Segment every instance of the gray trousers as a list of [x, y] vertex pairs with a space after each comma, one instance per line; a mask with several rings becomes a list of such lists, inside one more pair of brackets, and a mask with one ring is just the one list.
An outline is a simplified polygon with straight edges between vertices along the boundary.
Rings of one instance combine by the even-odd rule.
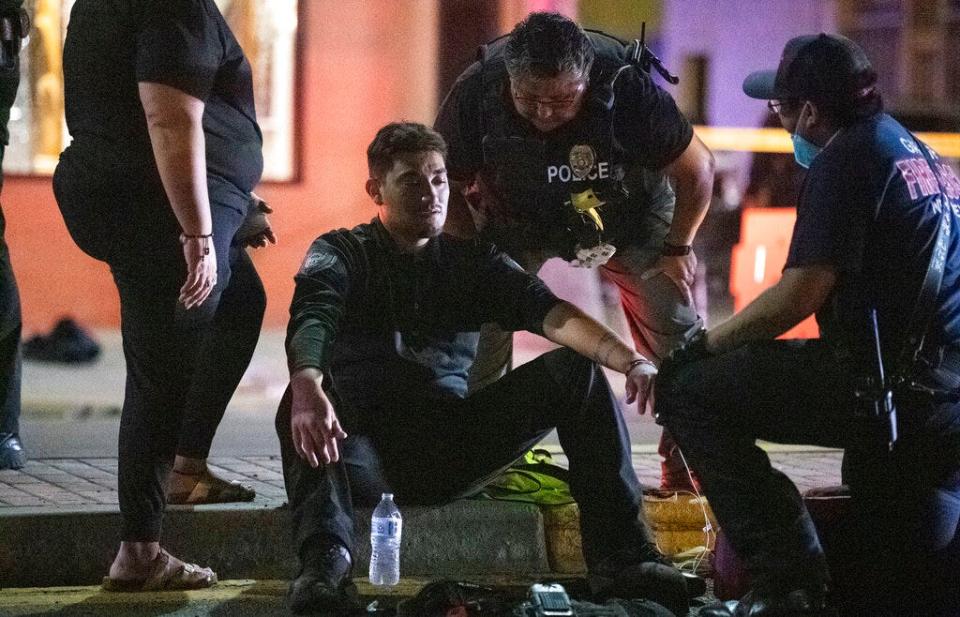
[[[665, 200], [641, 213], [643, 233], [636, 243], [621, 249], [604, 265], [599, 268], [600, 276], [617, 286], [620, 292], [621, 304], [637, 351], [657, 362], [704, 326], [694, 306], [688, 304], [677, 286], [666, 275], [660, 274], [645, 280], [640, 275], [653, 266], [658, 259], [673, 217], [673, 192], [667, 191]], [[512, 368], [512, 333], [501, 330], [495, 323], [482, 326], [476, 361], [470, 370], [469, 391], [474, 392], [498, 380]], [[658, 450], [664, 458], [663, 469], [664, 480], [671, 476], [685, 476], [686, 472], [676, 450], [676, 445], [668, 433], [663, 433]], [[512, 256], [528, 272], [539, 272], [546, 260], [558, 255], [553, 251], [526, 251]]]

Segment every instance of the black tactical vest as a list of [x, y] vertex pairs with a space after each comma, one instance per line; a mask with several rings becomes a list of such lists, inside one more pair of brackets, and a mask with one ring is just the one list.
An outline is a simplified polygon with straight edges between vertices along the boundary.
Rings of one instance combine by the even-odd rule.
[[[482, 119], [484, 134], [482, 141], [483, 169], [481, 173], [484, 185], [496, 200], [505, 205], [517, 222], [511, 226], [499, 224], [485, 229], [484, 235], [505, 250], [546, 249], [572, 260], [577, 245], [587, 248], [605, 242], [617, 244], [618, 232], [630, 226], [620, 224], [621, 220], [638, 216], [635, 210], [631, 215], [626, 204], [628, 193], [623, 181], [626, 173], [627, 154], [613, 135], [614, 83], [624, 70], [636, 70], [628, 60], [629, 48], [616, 38], [599, 32], [587, 31], [596, 51], [583, 108], [576, 118], [546, 136], [536, 134], [516, 112], [509, 95], [509, 81], [503, 54], [508, 37], [501, 37], [479, 49], [483, 83]], [[577, 211], [575, 203], [584, 207], [603, 202], [595, 211], [601, 223], [588, 213]]]

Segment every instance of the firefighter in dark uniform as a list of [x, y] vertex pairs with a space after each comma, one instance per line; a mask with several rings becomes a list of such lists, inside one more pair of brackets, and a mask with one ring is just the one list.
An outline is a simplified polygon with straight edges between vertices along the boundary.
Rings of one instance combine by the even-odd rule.
[[[441, 107], [435, 126], [450, 145], [448, 164], [451, 178], [460, 183], [451, 200], [450, 232], [465, 236], [478, 230], [530, 271], [537, 272], [546, 259], [558, 256], [579, 267], [599, 267], [600, 275], [617, 286], [636, 349], [651, 359], [659, 359], [702, 327], [690, 294], [697, 260], [689, 247], [709, 205], [713, 179], [713, 158], [666, 92], [657, 87], [620, 41], [604, 34], [584, 31], [575, 23], [555, 13], [532, 13], [508, 35], [482, 48], [481, 58], [460, 77]], [[478, 358], [471, 375], [471, 390], [479, 389], [500, 377], [510, 365], [510, 337], [490, 325], [483, 332]], [[681, 464], [665, 465], [664, 484], [685, 486], [687, 475]], [[669, 457], [673, 442], [661, 443], [661, 453]], [[644, 395], [638, 403], [642, 413], [647, 400]]]
[[[752, 576], [753, 592], [741, 602], [703, 610], [700, 615], [769, 617], [834, 614], [833, 602], [848, 615], [957, 615], [960, 611], [960, 403], [960, 234], [960, 181], [951, 167], [883, 110], [875, 72], [861, 49], [844, 37], [824, 34], [794, 38], [786, 46], [778, 70], [751, 74], [742, 87], [750, 97], [767, 99], [793, 140], [797, 163], [809, 168], [798, 203], [797, 219], [782, 279], [729, 320], [706, 332], [664, 363], [657, 384], [656, 416], [673, 433], [701, 482], [722, 529]], [[832, 576], [817, 532], [795, 486], [772, 466], [756, 439], [845, 448], [844, 480], [851, 490], [851, 514], [822, 536], [831, 568], [836, 601], [827, 598]], [[822, 332], [819, 339], [779, 341], [773, 339], [816, 311]]]
[[[5, 227], [4, 215], [0, 209], [0, 469], [18, 469], [24, 466], [26, 459], [19, 436], [21, 362], [19, 348], [22, 326], [19, 296], [11, 264], [8, 248], [3, 238]], [[0, 164], [9, 139], [7, 125], [18, 88], [20, 76], [19, 54], [22, 40], [28, 28], [28, 19], [22, 8], [22, 0], [0, 0]], [[2, 171], [0, 171], [0, 187], [2, 187]]]

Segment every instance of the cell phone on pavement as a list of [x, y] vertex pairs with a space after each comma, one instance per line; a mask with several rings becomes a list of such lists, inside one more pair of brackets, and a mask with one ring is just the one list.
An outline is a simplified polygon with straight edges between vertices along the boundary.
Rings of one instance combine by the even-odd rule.
[[571, 616], [574, 614], [570, 600], [564, 588], [558, 584], [534, 584], [530, 589], [531, 604], [535, 608], [537, 616], [550, 617]]

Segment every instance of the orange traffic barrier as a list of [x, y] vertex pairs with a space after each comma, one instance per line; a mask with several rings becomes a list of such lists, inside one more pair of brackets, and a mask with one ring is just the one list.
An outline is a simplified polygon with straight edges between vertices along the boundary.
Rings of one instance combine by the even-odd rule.
[[[779, 280], [786, 260], [793, 228], [796, 218], [796, 208], [749, 208], [744, 208], [741, 220], [740, 242], [732, 248], [730, 291], [734, 298], [735, 311], [741, 311], [746, 305]], [[817, 338], [819, 334], [818, 326], [811, 316], [784, 334], [781, 338]]]

